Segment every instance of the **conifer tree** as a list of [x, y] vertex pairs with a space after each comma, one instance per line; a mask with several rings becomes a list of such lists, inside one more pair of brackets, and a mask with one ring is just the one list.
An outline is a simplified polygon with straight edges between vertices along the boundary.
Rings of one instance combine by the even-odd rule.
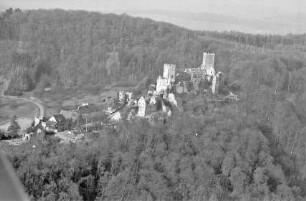
[[10, 126], [8, 128], [8, 133], [10, 137], [11, 138], [15, 138], [17, 137], [20, 130], [20, 126], [17, 121], [17, 117], [15, 114], [11, 119]]

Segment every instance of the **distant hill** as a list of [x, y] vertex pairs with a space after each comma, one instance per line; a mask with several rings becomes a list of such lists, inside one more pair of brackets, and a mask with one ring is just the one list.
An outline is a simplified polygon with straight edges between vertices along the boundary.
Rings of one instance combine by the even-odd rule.
[[247, 18], [241, 17], [241, 18], [213, 13], [199, 13], [179, 11], [154, 10], [146, 11], [136, 10], [127, 12], [131, 15], [151, 18], [158, 21], [162, 21], [171, 23], [194, 30], [226, 31], [237, 31], [256, 34], [286, 34], [291, 33], [295, 34], [306, 33], [306, 14], [295, 14], [297, 15], [290, 14], [284, 15], [277, 14], [275, 15], [271, 14], [271, 17], [253, 18]]

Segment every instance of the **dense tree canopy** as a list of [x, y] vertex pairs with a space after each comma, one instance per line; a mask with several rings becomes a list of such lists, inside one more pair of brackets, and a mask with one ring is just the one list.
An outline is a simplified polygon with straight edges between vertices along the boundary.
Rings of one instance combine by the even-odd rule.
[[[194, 32], [165, 23], [158, 23], [148, 19], [134, 18], [124, 15], [102, 14], [82, 11], [42, 10], [29, 11], [7, 10], [0, 18], [0, 53], [1, 74], [11, 75], [10, 89], [23, 91], [40, 90], [46, 87], [52, 87], [56, 90], [61, 87], [70, 88], [98, 85], [102, 86], [124, 81], [139, 81], [146, 75], [154, 77], [162, 72], [163, 63], [175, 63], [179, 69], [187, 67], [196, 67], [200, 65], [203, 51], [216, 53], [216, 69], [224, 73], [225, 88], [240, 96], [238, 102], [227, 101], [212, 103], [205, 102], [207, 96], [190, 94], [180, 97], [183, 103], [184, 112], [177, 113], [164, 124], [152, 126], [145, 121], [122, 122], [115, 131], [103, 131], [90, 142], [85, 142], [80, 144], [62, 145], [50, 139], [43, 143], [33, 138], [30, 143], [9, 149], [9, 156], [26, 190], [33, 200], [253, 200], [305, 200], [306, 192], [306, 140], [305, 134], [306, 110], [305, 35], [267, 36], [237, 33]], [[199, 102], [203, 104], [201, 110], [197, 107]]]

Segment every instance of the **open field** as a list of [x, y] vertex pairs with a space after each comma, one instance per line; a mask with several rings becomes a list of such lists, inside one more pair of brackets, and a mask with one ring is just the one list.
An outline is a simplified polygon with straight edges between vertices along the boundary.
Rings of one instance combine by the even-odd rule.
[[26, 128], [32, 123], [33, 117], [39, 114], [39, 109], [34, 104], [20, 100], [15, 100], [13, 99], [0, 97], [0, 129], [6, 129], [9, 124], [10, 117], [14, 116], [12, 115], [17, 115], [18, 119], [18, 121], [22, 129]]

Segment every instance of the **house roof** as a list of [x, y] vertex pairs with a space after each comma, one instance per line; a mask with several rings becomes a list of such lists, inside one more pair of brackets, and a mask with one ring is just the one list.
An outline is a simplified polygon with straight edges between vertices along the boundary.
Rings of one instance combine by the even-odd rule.
[[57, 124], [57, 123], [52, 121], [48, 121], [47, 120], [46, 125], [50, 126], [53, 125], [53, 126]]
[[55, 117], [56, 122], [62, 122], [66, 120], [66, 119], [63, 114], [56, 114], [58, 115], [53, 115], [54, 119]]

